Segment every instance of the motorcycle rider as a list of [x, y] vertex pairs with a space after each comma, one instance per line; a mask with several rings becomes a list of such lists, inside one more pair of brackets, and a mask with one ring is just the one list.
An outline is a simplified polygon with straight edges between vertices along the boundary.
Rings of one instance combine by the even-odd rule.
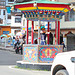
[[19, 53], [19, 48], [18, 48], [20, 44], [20, 42], [18, 36], [16, 36], [15, 43], [14, 44], [15, 52], [18, 53]]
[[23, 47], [23, 41], [22, 37], [19, 37], [20, 45], [21, 54], [23, 54], [23, 50], [22, 45]]

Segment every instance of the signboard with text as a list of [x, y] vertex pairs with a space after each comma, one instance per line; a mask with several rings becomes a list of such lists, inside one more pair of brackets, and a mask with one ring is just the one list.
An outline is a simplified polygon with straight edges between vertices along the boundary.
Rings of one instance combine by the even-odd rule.
[[9, 34], [9, 31], [3, 31], [3, 34]]

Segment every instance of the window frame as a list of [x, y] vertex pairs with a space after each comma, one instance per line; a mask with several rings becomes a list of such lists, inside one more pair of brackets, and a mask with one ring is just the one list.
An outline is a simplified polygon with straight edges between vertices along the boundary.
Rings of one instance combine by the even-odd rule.
[[0, 11], [0, 16], [1, 14], [1, 9]]
[[3, 15], [5, 15], [5, 10], [3, 10]]
[[8, 2], [14, 2], [14, 0], [8, 0]]
[[65, 22], [68, 21], [75, 21], [75, 16], [74, 18], [75, 14], [75, 12], [72, 8], [71, 11], [67, 12], [65, 16]]
[[[3, 19], [0, 18], [0, 24], [3, 24]], [[1, 23], [1, 21], [2, 21], [2, 22]]]
[[[18, 18], [16, 17], [15, 19], [15, 23], [21, 23], [21, 19], [22, 18]], [[20, 19], [20, 21], [18, 20], [17, 22], [16, 20], [19, 19]]]
[[[11, 15], [8, 15], [7, 19], [10, 19], [11, 19]], [[9, 18], [9, 17], [10, 17], [10, 18]]]

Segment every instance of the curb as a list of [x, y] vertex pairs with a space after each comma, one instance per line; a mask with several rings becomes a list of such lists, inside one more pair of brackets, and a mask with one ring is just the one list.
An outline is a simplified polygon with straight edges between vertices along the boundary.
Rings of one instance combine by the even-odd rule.
[[18, 67], [27, 69], [38, 70], [44, 70], [51, 71], [51, 69], [52, 63], [33, 63], [29, 62], [17, 61], [16, 64]]
[[0, 50], [8, 51], [15, 52], [15, 50], [10, 48], [6, 48], [0, 47]]

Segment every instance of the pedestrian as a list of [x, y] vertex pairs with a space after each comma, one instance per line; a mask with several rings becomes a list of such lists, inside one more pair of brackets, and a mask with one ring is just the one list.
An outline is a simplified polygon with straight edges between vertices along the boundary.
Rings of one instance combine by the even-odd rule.
[[34, 41], [34, 44], [38, 44], [37, 39], [37, 37]]
[[50, 30], [49, 37], [49, 44], [52, 45], [53, 45], [53, 35]]
[[12, 41], [14, 49], [15, 47], [14, 45], [15, 41], [15, 37], [13, 35], [13, 40]]
[[23, 41], [22, 37], [19, 36], [20, 45], [21, 44], [23, 44]]
[[65, 47], [64, 41], [60, 44], [63, 45], [63, 51]]
[[23, 44], [27, 43], [26, 42], [26, 35], [24, 33], [22, 37], [23, 41]]
[[22, 38], [25, 39], [26, 35], [24, 33]]
[[[45, 26], [43, 25], [41, 25], [41, 30], [40, 34], [41, 38], [41, 45], [46, 45], [46, 37], [48, 33], [47, 31], [46, 33]], [[33, 32], [37, 34], [39, 33], [37, 32]], [[49, 33], [50, 33], [50, 32], [49, 31]]]
[[16, 35], [14, 45], [14, 50], [15, 48], [17, 43], [21, 43], [19, 41], [18, 35], [17, 37]]
[[45, 30], [45, 26], [41, 26], [41, 45], [45, 45], [46, 43], [46, 35], [47, 35]]

